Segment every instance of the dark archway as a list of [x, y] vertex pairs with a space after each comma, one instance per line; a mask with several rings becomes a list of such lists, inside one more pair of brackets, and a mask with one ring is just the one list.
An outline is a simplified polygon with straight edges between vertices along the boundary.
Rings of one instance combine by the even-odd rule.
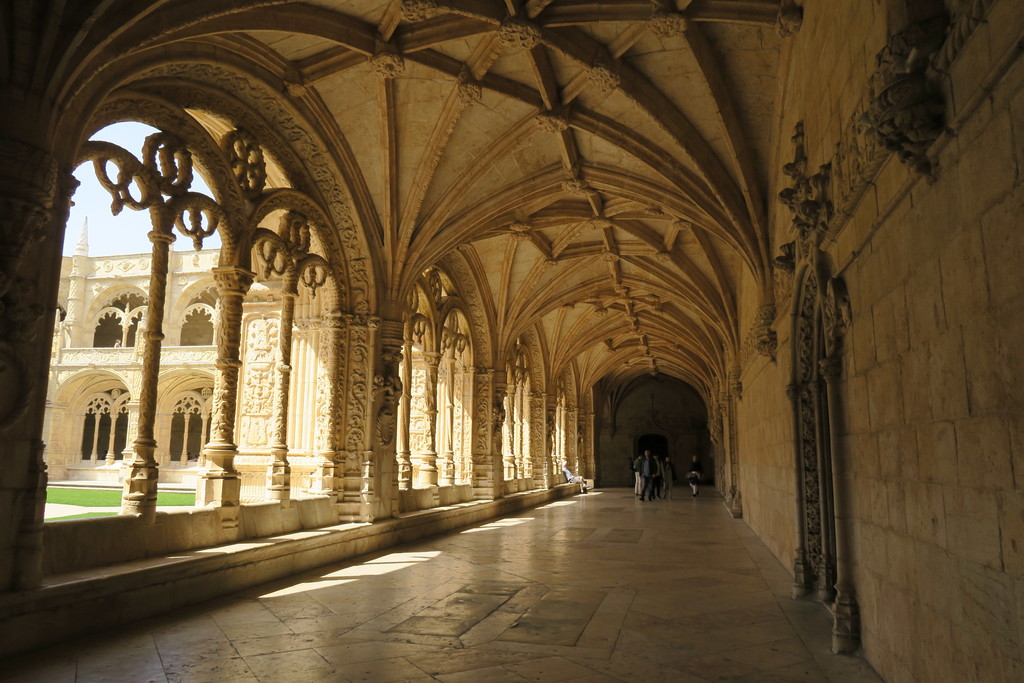
[[665, 455], [674, 456], [670, 451], [668, 440], [664, 435], [658, 434], [645, 434], [637, 438], [637, 446], [635, 450], [635, 454], [643, 453], [646, 450], [650, 450], [652, 454], [661, 456]]
[[674, 462], [687, 461], [695, 454], [703, 459], [705, 472], [713, 472], [714, 460], [708, 428], [707, 409], [699, 393], [689, 384], [665, 375], [643, 375], [625, 384], [599, 383], [595, 390], [595, 404], [600, 407], [595, 417], [595, 484], [599, 487], [633, 487], [633, 473], [628, 465], [647, 447], [654, 453], [670, 456]]

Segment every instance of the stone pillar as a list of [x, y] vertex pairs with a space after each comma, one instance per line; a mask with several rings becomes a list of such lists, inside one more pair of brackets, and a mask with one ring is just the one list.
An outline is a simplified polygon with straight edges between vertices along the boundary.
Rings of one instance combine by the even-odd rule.
[[340, 312], [330, 312], [320, 330], [318, 371], [316, 393], [316, 424], [319, 461], [311, 476], [310, 492], [319, 495], [328, 495], [337, 500], [341, 481], [337, 472], [339, 452], [338, 425], [340, 414], [342, 382], [338, 381], [341, 376], [341, 342], [344, 324]]
[[[146, 523], [152, 523], [155, 519], [158, 478], [158, 465], [155, 458], [156, 442], [154, 436], [161, 351], [163, 337], [163, 324], [170, 245], [174, 241], [173, 228], [173, 215], [163, 206], [150, 209], [159, 228], [150, 232], [148, 236], [153, 244], [151, 269], [149, 283], [149, 304], [147, 309], [145, 330], [137, 333], [145, 335], [141, 376], [141, 384], [138, 400], [139, 405], [138, 434], [133, 443], [133, 453], [125, 478], [122, 501], [122, 514], [139, 514]], [[112, 415], [112, 430], [115, 415]]]
[[444, 486], [453, 486], [455, 482], [455, 467], [453, 446], [454, 434], [454, 390], [455, 374], [454, 345], [452, 339], [443, 342], [443, 354], [439, 374], [443, 372], [444, 381], [442, 385], [443, 402], [441, 406], [442, 411], [441, 430], [441, 465], [439, 475], [439, 485]]
[[[507, 382], [495, 372], [493, 387], [493, 401], [491, 413], [492, 445], [492, 459], [495, 469], [494, 478], [495, 496], [499, 497], [504, 494], [509, 466], [504, 445], [507, 429]], [[498, 475], [499, 471], [503, 475], [499, 481]]]
[[531, 451], [533, 486], [548, 489], [552, 484], [550, 455], [547, 448], [546, 419], [546, 395], [542, 393], [532, 393], [530, 397], [531, 435]]
[[290, 496], [291, 469], [288, 460], [287, 430], [290, 388], [292, 345], [296, 284], [294, 277], [285, 282], [282, 292], [282, 302], [273, 396], [273, 431], [271, 437], [271, 455], [272, 461], [268, 468], [267, 477], [267, 498], [274, 500], [288, 500]]
[[410, 437], [412, 370], [412, 346], [410, 338], [409, 324], [407, 322], [404, 326], [403, 359], [401, 370], [402, 392], [399, 406], [397, 444], [398, 485], [400, 490], [409, 490], [412, 485], [412, 469], [410, 443]]
[[859, 609], [853, 582], [852, 559], [846, 524], [847, 516], [845, 470], [845, 460], [842, 448], [842, 441], [839, 437], [841, 420], [839, 381], [842, 369], [842, 360], [834, 355], [819, 361], [820, 372], [825, 381], [828, 402], [829, 446], [832, 457], [832, 485], [835, 520], [836, 573], [835, 594], [832, 610], [833, 619], [832, 650], [838, 654], [851, 654], [859, 648]]
[[794, 599], [806, 596], [809, 592], [810, 578], [806, 560], [806, 530], [804, 524], [804, 497], [802, 493], [802, 462], [800, 440], [800, 398], [801, 386], [797, 384], [789, 384], [785, 390], [792, 406], [792, 423], [795, 461], [794, 465], [796, 477], [796, 489], [794, 497], [795, 507], [795, 516], [797, 527], [797, 546], [794, 553], [794, 564], [793, 568], [794, 580], [792, 594]]
[[434, 486], [438, 484], [437, 455], [436, 444], [437, 422], [437, 386], [439, 359], [439, 353], [425, 352], [423, 355], [425, 367], [425, 376], [423, 397], [425, 402], [425, 408], [424, 412], [427, 418], [427, 433], [426, 448], [421, 456], [421, 462], [418, 485], [423, 486]]
[[[473, 393], [472, 400], [473, 410], [471, 434], [472, 434], [472, 481], [474, 498], [480, 500], [490, 500], [500, 496], [500, 488], [497, 478], [498, 467], [495, 463], [495, 451], [492, 445], [494, 438], [494, 427], [493, 404], [491, 399], [494, 371], [484, 367], [472, 368], [473, 376]], [[500, 464], [500, 448], [498, 454]]]
[[[0, 466], [0, 592], [34, 588], [41, 582], [42, 525], [47, 477], [41, 438], [45, 412], [45, 396], [59, 274], [63, 226], [66, 220], [69, 196], [77, 184], [60, 162], [46, 151], [12, 139], [0, 138], [0, 305], [4, 309], [0, 321], [0, 439], [4, 445]], [[6, 98], [14, 97], [8, 89]]]
[[371, 499], [364, 499], [364, 505], [371, 505], [374, 510], [372, 520], [394, 516], [398, 511], [398, 486], [396, 472], [396, 454], [397, 410], [402, 391], [400, 372], [404, 339], [402, 322], [397, 320], [380, 320], [380, 354], [373, 380], [372, 431], [372, 457], [364, 471], [364, 496], [369, 494]]
[[218, 354], [214, 387], [211, 440], [202, 451], [206, 462], [197, 485], [196, 505], [212, 505], [219, 508], [224, 528], [236, 528], [238, 524], [238, 509], [240, 502], [240, 479], [233, 460], [238, 453], [235, 434], [235, 420], [238, 396], [239, 354], [243, 298], [254, 280], [255, 273], [236, 266], [224, 266], [213, 269], [221, 304], [218, 334]]
[[734, 518], [742, 518], [742, 497], [740, 488], [738, 442], [738, 404], [742, 397], [742, 385], [740, 379], [741, 370], [737, 367], [730, 372], [729, 387], [725, 397], [725, 422], [724, 429], [729, 465], [730, 486], [727, 501], [728, 510]]

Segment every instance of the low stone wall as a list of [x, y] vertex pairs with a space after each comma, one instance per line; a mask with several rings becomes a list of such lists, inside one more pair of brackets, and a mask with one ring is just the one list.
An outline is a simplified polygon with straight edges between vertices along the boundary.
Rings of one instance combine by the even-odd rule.
[[[211, 599], [256, 585], [400, 544], [511, 514], [577, 493], [577, 485], [560, 485], [551, 489], [515, 494], [498, 500], [470, 502], [406, 514], [374, 523], [315, 526], [326, 498], [293, 501], [285, 510], [277, 501], [244, 506], [238, 533], [245, 539], [211, 547], [200, 547], [217, 535], [216, 509], [201, 509], [158, 515], [157, 525], [144, 526], [134, 516], [75, 521], [46, 526], [48, 570], [62, 570], [47, 577], [39, 590], [0, 594], [0, 657], [71, 637], [162, 613], [167, 610]], [[101, 557], [103, 552], [124, 554], [134, 547], [147, 558], [111, 562], [109, 556], [102, 569], [81, 567]], [[169, 549], [190, 542], [192, 550]]]

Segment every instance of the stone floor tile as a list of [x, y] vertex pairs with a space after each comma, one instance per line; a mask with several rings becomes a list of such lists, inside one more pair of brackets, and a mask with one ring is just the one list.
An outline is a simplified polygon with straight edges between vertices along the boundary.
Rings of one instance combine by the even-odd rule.
[[480, 669], [436, 675], [433, 678], [444, 683], [479, 683], [483, 681], [490, 683], [522, 683], [529, 680], [502, 666], [495, 666]]
[[862, 659], [830, 655], [830, 621], [826, 608], [811, 600], [790, 600], [791, 576], [741, 520], [733, 520], [714, 497], [639, 505], [628, 490], [612, 490], [575, 498], [444, 536], [422, 540], [347, 564], [330, 566], [4, 662], [0, 661], [0, 681], [149, 680], [191, 681], [446, 681], [625, 681], [695, 683], [711, 680], [877, 682], [878, 678]]
[[254, 655], [245, 658], [246, 663], [254, 674], [262, 681], [291, 681], [302, 682], [316, 676], [325, 676], [334, 671], [334, 666], [313, 649], [305, 649], [286, 652]]

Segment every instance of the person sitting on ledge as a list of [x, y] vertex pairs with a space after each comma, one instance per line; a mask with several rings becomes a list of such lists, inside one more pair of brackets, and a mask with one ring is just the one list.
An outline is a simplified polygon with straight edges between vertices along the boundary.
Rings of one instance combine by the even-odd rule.
[[576, 483], [580, 485], [581, 489], [581, 493], [587, 493], [588, 489], [586, 483], [581, 476], [573, 475], [567, 466], [567, 464], [563, 464], [561, 469], [567, 483]]

